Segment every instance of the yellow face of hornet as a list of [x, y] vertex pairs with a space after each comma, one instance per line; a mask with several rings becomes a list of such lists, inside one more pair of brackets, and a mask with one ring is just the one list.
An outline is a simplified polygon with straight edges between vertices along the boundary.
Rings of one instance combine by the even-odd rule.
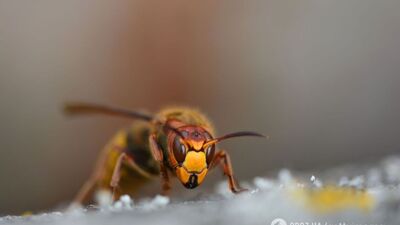
[[169, 156], [170, 163], [173, 167], [178, 178], [186, 188], [193, 189], [202, 183], [207, 173], [215, 154], [215, 144], [205, 144], [212, 139], [212, 136], [204, 129], [197, 126], [185, 126], [177, 129], [181, 135], [174, 133], [170, 134], [169, 140], [170, 158]]

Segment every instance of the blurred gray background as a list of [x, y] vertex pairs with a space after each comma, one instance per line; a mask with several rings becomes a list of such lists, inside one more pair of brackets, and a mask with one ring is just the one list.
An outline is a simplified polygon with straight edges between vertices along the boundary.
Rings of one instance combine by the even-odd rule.
[[[70, 200], [90, 173], [100, 149], [119, 128], [129, 125], [130, 121], [113, 118], [96, 117], [71, 119], [64, 116], [60, 110], [64, 101], [77, 100], [109, 104], [131, 108], [144, 108], [154, 111], [168, 104], [183, 104], [199, 108], [212, 118], [219, 134], [237, 130], [254, 130], [271, 135], [270, 141], [248, 138], [232, 140], [220, 144], [230, 152], [238, 179], [244, 181], [283, 167], [302, 170], [316, 170], [345, 163], [374, 159], [398, 152], [400, 145], [400, 40], [400, 1], [350, 0], [198, 1], [175, 0], [167, 1], [77, 1], [58, 1], [48, 0], [28, 1], [0, 0], [0, 207], [0, 215], [53, 207]], [[211, 186], [221, 179], [219, 172], [214, 172], [204, 186]], [[177, 183], [177, 192], [189, 192]]]

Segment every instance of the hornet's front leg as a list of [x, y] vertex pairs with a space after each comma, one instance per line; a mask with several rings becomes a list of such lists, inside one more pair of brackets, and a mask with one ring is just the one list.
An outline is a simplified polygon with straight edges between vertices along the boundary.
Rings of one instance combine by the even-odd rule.
[[[95, 169], [89, 179], [87, 180], [79, 191], [73, 202], [70, 207], [71, 208], [76, 207], [74, 206], [84, 204], [88, 203], [93, 196], [92, 196], [96, 189], [99, 181], [101, 180], [105, 172], [105, 165], [107, 158], [107, 152], [103, 151], [98, 161], [97, 161]], [[119, 179], [118, 174], [119, 176], [119, 168], [121, 164], [121, 162], [116, 163], [117, 167], [115, 171], [114, 169], [113, 177], [113, 181], [110, 185], [112, 186], [113, 190], [114, 192], [118, 184]], [[116, 145], [111, 147], [111, 151], [124, 152], [123, 148], [120, 147]], [[118, 162], [122, 160], [121, 156], [118, 160]], [[108, 148], [105, 149], [108, 151]]]
[[133, 158], [126, 153], [126, 150], [122, 149], [119, 149], [120, 154], [115, 164], [113, 173], [111, 178], [110, 185], [112, 189], [112, 200], [115, 201], [115, 194], [119, 185], [120, 180], [121, 176], [121, 168], [123, 163], [125, 163], [136, 171], [144, 177], [149, 178], [151, 178], [151, 175], [150, 175], [136, 164]]
[[149, 138], [149, 145], [153, 156], [155, 160], [159, 163], [160, 167], [160, 174], [162, 182], [162, 195], [166, 195], [165, 196], [169, 195], [169, 192], [171, 188], [168, 172], [163, 160], [163, 154], [162, 150], [158, 144], [156, 140], [156, 136], [155, 134], [151, 134]]
[[247, 189], [242, 189], [237, 183], [234, 177], [231, 163], [230, 158], [227, 152], [223, 150], [220, 150], [215, 154], [211, 167], [212, 168], [220, 164], [222, 169], [224, 173], [228, 178], [229, 187], [232, 192], [236, 194], [245, 191], [247, 191]]
[[124, 152], [122, 152], [119, 156], [114, 167], [114, 169], [110, 183], [110, 185], [112, 189], [112, 201], [115, 201], [115, 194], [116, 190], [118, 187], [121, 175], [120, 171], [121, 171], [122, 162], [125, 160], [127, 160], [127, 154]]

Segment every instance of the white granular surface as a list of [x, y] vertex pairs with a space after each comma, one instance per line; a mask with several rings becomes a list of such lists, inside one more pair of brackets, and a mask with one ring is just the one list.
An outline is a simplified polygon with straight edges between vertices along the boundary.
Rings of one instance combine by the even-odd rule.
[[[182, 224], [240, 224], [307, 225], [344, 225], [373, 224], [396, 225], [400, 224], [400, 157], [392, 156], [370, 165], [353, 165], [340, 167], [315, 174], [298, 173], [284, 169], [280, 170], [274, 177], [256, 177], [248, 185], [249, 191], [239, 195], [234, 195], [229, 192], [225, 182], [217, 186], [214, 192], [209, 194], [208, 198], [191, 201], [170, 201], [168, 197], [159, 196], [146, 200], [134, 200], [125, 195], [112, 205], [107, 205], [92, 209], [76, 209], [65, 212], [52, 212], [25, 217], [15, 216], [0, 217], [0, 224], [71, 224], [75, 225], [92, 224], [100, 225], [123, 224], [171, 224], [175, 225]], [[375, 200], [371, 209], [367, 211], [354, 208], [349, 208], [327, 213], [317, 213], [292, 197], [289, 192], [294, 189], [315, 189], [322, 188], [329, 182], [339, 186], [365, 190]]]

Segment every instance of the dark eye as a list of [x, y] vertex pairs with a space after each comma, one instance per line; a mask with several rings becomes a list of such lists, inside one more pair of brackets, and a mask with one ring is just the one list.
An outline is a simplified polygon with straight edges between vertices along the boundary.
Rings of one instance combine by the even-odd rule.
[[206, 159], [207, 165], [211, 165], [210, 164], [212, 161], [214, 157], [215, 151], [215, 145], [211, 145], [207, 147], [205, 151], [206, 151]]
[[186, 154], [186, 147], [185, 145], [181, 143], [180, 138], [178, 135], [174, 140], [173, 147], [173, 152], [175, 159], [179, 162], [177, 163], [181, 163], [185, 160]]

